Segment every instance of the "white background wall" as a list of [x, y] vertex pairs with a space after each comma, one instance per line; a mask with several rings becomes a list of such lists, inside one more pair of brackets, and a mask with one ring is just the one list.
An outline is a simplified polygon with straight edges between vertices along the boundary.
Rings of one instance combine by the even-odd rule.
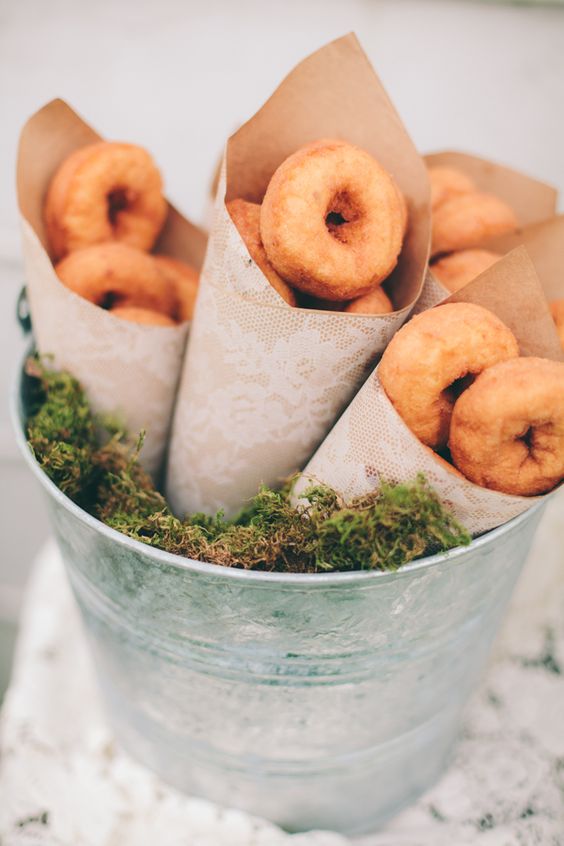
[[23, 278], [20, 265], [14, 175], [18, 131], [29, 114], [56, 95], [67, 99], [106, 137], [143, 143], [152, 151], [164, 172], [168, 196], [196, 221], [202, 217], [211, 172], [226, 136], [257, 109], [282, 77], [301, 58], [330, 39], [355, 29], [420, 150], [454, 147], [497, 159], [558, 185], [564, 192], [564, 6], [521, 7], [452, 0], [234, 0], [195, 2], [188, 0], [99, 0], [90, 3], [83, 0], [0, 0], [0, 601], [0, 617], [13, 616], [30, 558], [47, 531], [39, 495], [15, 453], [7, 415], [7, 388], [24, 345], [14, 321], [14, 303]]

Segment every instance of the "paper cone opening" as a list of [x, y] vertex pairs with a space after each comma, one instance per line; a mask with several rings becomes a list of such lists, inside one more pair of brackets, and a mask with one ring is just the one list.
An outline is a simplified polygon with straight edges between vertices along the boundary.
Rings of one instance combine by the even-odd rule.
[[421, 291], [429, 249], [430, 231], [429, 186], [425, 167], [390, 100], [354, 34], [349, 34], [318, 50], [292, 70], [260, 110], [228, 140], [226, 152], [226, 202], [238, 197], [260, 204], [274, 171], [291, 154], [304, 145], [321, 138], [339, 138], [359, 146], [372, 154], [395, 179], [407, 201], [409, 209], [409, 225], [399, 262], [393, 276], [394, 303], [397, 310], [412, 305]]

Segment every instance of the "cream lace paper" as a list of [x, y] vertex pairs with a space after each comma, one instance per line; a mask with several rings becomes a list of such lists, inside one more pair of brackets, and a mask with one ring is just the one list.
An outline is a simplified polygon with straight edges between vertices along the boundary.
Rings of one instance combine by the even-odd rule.
[[142, 455], [143, 464], [151, 473], [157, 473], [162, 463], [188, 329], [187, 324], [176, 327], [149, 327], [119, 319], [68, 290], [58, 279], [48, 256], [30, 224], [22, 218], [22, 245], [29, 299], [37, 348], [42, 353], [53, 355], [56, 366], [70, 371], [83, 385], [95, 411], [121, 415], [131, 434], [145, 429], [147, 433]]
[[215, 208], [215, 217], [200, 285], [199, 298], [180, 387], [173, 425], [167, 481], [167, 496], [176, 512], [224, 509], [231, 513], [256, 491], [261, 482], [272, 485], [302, 466], [366, 376], [374, 360], [409, 314], [408, 307], [391, 315], [365, 316], [291, 308], [275, 292], [251, 258], [224, 205], [225, 171], [224, 167]]

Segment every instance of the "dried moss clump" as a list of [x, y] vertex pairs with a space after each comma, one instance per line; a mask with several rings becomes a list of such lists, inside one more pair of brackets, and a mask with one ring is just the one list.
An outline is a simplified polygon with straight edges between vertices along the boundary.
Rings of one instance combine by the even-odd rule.
[[69, 374], [49, 371], [36, 359], [29, 359], [27, 371], [35, 383], [27, 431], [30, 447], [43, 470], [70, 498], [111, 527], [135, 539], [173, 553], [226, 566], [260, 570], [298, 572], [345, 571], [368, 569], [394, 570], [416, 558], [470, 543], [471, 538], [444, 506], [421, 474], [410, 484], [382, 483], [380, 490], [346, 504], [328, 486], [318, 485], [305, 492], [303, 507], [295, 508], [291, 501], [291, 483], [278, 491], [262, 488], [234, 520], [226, 520], [221, 512], [212, 517], [201, 514], [190, 515], [182, 520], [174, 516], [137, 459], [143, 442], [131, 443], [117, 425], [94, 418], [80, 384]]

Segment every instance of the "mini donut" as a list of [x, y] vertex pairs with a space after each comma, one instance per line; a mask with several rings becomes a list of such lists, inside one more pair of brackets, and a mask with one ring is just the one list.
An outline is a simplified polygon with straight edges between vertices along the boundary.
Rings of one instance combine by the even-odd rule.
[[238, 198], [228, 202], [226, 206], [232, 220], [247, 247], [250, 256], [279, 295], [291, 306], [296, 306], [297, 302], [295, 294], [291, 287], [285, 282], [272, 266], [268, 259], [261, 239], [260, 228], [261, 206]]
[[476, 247], [488, 239], [516, 230], [519, 224], [514, 212], [506, 203], [494, 195], [476, 192], [460, 195], [442, 203], [433, 214], [431, 255]]
[[423, 443], [436, 450], [447, 445], [452, 411], [457, 396], [478, 373], [495, 363], [519, 356], [517, 340], [509, 329], [496, 315], [478, 305], [467, 303], [446, 303], [421, 313], [413, 318], [398, 331], [384, 352], [378, 371], [380, 382], [388, 397], [406, 424]]
[[550, 306], [551, 313], [557, 329], [562, 348], [564, 349], [564, 299], [551, 301]]
[[160, 271], [153, 256], [121, 243], [114, 242], [96, 245], [72, 252], [55, 266], [55, 272], [66, 287], [88, 300], [102, 307], [110, 308], [116, 305], [134, 306], [173, 315], [176, 304], [175, 289], [167, 276]]
[[44, 208], [45, 226], [54, 257], [58, 259], [71, 252], [97, 243], [115, 240], [143, 250], [151, 249], [164, 223], [167, 213], [167, 203], [163, 196], [161, 175], [149, 153], [141, 147], [131, 144], [112, 142], [99, 142], [80, 148], [65, 159], [50, 182]]
[[149, 309], [132, 306], [118, 306], [109, 310], [113, 315], [121, 319], [141, 324], [171, 327], [177, 325], [175, 321], [170, 317], [164, 314]]
[[402, 245], [405, 223], [405, 210], [396, 182], [368, 152], [342, 141], [322, 140], [306, 146], [287, 158], [278, 168], [270, 181], [261, 207], [260, 230], [267, 257], [278, 273], [297, 289], [322, 299], [344, 301], [364, 295], [389, 275], [397, 263]]
[[373, 314], [373, 315], [390, 313], [394, 311], [393, 305], [390, 299], [380, 286], [379, 286], [372, 291], [348, 303], [344, 310], [346, 313], [365, 314]]
[[449, 444], [454, 463], [470, 481], [485, 487], [511, 494], [526, 496], [542, 494], [550, 490], [564, 478], [564, 363], [533, 357], [523, 357], [500, 363], [484, 371], [460, 397], [455, 404], [452, 416]]
[[501, 256], [495, 252], [479, 249], [468, 249], [446, 255], [431, 265], [432, 274], [451, 292], [455, 292], [471, 281], [499, 260]]
[[162, 255], [155, 255], [154, 259], [160, 271], [168, 277], [174, 288], [176, 294], [177, 306], [174, 316], [181, 322], [192, 320], [198, 291], [199, 273], [195, 268], [177, 259]]
[[472, 180], [461, 171], [455, 168], [443, 166], [430, 166], [427, 168], [431, 192], [431, 208], [433, 212], [444, 202], [460, 195], [471, 193], [476, 191], [476, 187]]

